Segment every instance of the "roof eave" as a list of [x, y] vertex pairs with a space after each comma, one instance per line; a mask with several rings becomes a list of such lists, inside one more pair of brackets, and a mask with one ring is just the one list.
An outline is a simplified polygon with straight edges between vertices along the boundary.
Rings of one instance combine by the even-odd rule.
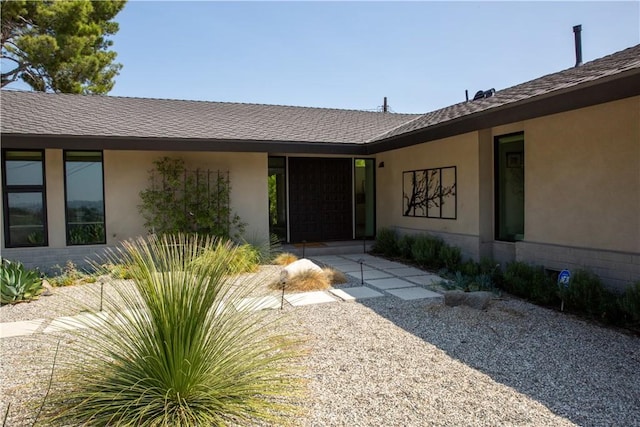
[[362, 155], [365, 149], [364, 144], [333, 142], [283, 141], [242, 140], [224, 139], [156, 138], [100, 136], [27, 134], [2, 133], [3, 148], [44, 149], [62, 149], [85, 150], [89, 149], [104, 150], [174, 151], [244, 152], [263, 152], [267, 153], [278, 152], [286, 153], [321, 154]]
[[586, 107], [640, 95], [640, 68], [635, 68], [615, 75], [602, 78], [537, 96], [492, 108], [417, 130], [381, 140], [366, 143], [366, 154], [373, 154], [423, 143], [493, 127]]

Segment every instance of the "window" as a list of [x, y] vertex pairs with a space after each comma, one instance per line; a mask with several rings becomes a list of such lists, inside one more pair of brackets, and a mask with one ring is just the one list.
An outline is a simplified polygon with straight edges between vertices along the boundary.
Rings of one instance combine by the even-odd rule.
[[515, 242], [524, 239], [524, 206], [525, 188], [524, 137], [523, 133], [519, 133], [497, 137], [495, 141], [495, 200], [496, 240]]
[[270, 235], [276, 235], [280, 241], [286, 241], [287, 235], [286, 187], [286, 161], [285, 157], [268, 157], [268, 186], [269, 208], [269, 229]]
[[3, 150], [3, 181], [5, 241], [5, 247], [46, 246], [48, 241], [46, 213], [44, 157], [44, 151], [40, 150]]
[[102, 153], [95, 151], [64, 151], [65, 177], [65, 196], [67, 245], [106, 244], [104, 205], [103, 172]]
[[408, 216], [447, 219], [457, 219], [457, 213], [457, 173], [456, 166], [410, 171], [403, 172], [403, 216]]
[[355, 169], [354, 176], [355, 214], [355, 237], [359, 238], [374, 237], [375, 233], [375, 159], [370, 158], [354, 160]]

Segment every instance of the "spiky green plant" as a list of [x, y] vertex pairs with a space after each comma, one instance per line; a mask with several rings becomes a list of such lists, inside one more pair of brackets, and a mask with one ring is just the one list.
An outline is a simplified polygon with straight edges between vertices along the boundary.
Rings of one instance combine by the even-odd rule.
[[2, 259], [0, 265], [0, 304], [10, 304], [37, 299], [40, 294], [43, 290], [42, 281], [37, 271], [27, 269], [19, 262], [12, 262], [6, 259]]
[[[127, 242], [111, 256], [129, 268], [134, 286], [119, 281], [112, 284], [120, 302], [105, 302], [111, 320], [102, 323], [97, 316], [86, 316], [83, 321], [92, 327], [91, 333], [83, 335], [75, 349], [78, 353], [77, 361], [61, 370], [62, 383], [58, 387], [66, 392], [52, 401], [63, 410], [52, 415], [54, 419], [76, 425], [171, 426], [205, 426], [250, 425], [259, 420], [282, 424], [300, 391], [300, 381], [293, 371], [300, 353], [298, 342], [276, 332], [273, 316], [264, 311], [258, 311], [243, 299], [251, 290], [251, 284], [234, 282], [227, 275], [229, 263], [235, 258], [237, 249], [228, 244], [194, 236], [164, 236]], [[219, 256], [208, 258], [207, 262], [193, 262], [205, 251], [213, 251]]]

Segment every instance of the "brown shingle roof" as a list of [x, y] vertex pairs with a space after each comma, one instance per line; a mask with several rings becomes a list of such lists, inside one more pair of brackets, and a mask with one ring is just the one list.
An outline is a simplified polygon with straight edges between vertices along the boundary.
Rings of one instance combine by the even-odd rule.
[[1, 129], [3, 134], [25, 135], [135, 138], [246, 141], [267, 141], [359, 144], [392, 140], [446, 124], [453, 125], [458, 119], [475, 117], [480, 114], [512, 107], [631, 73], [640, 78], [640, 44], [591, 62], [499, 91], [489, 98], [460, 103], [422, 115], [381, 113], [349, 110], [250, 104], [77, 95], [8, 91], [2, 90], [2, 106]]
[[347, 143], [362, 143], [386, 131], [419, 116], [414, 114], [387, 114], [363, 111], [233, 103], [133, 98], [86, 95], [52, 94], [31, 92], [2, 91], [2, 133], [13, 134], [89, 136], [95, 137], [108, 136], [143, 138], [285, 141]]
[[584, 64], [580, 66], [544, 76], [506, 89], [497, 91], [492, 97], [478, 100], [460, 103], [425, 114], [407, 123], [401, 125], [369, 141], [379, 141], [444, 123], [458, 118], [531, 99], [614, 75], [633, 69], [640, 69], [640, 44], [627, 49]]

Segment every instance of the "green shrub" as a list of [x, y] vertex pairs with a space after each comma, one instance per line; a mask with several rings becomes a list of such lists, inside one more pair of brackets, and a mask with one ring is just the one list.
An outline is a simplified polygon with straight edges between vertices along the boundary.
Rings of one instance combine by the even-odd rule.
[[439, 257], [441, 248], [443, 244], [442, 240], [436, 237], [428, 235], [417, 235], [415, 238], [412, 248], [412, 256], [416, 263], [422, 267], [436, 269], [440, 268], [442, 264]]
[[0, 304], [12, 304], [37, 299], [43, 290], [41, 277], [37, 271], [25, 269], [21, 262], [12, 262], [6, 259], [2, 259], [0, 269]]
[[568, 288], [561, 289], [561, 295], [565, 303], [565, 307], [570, 310], [586, 314], [595, 318], [604, 318], [607, 312], [611, 310], [616, 301], [604, 287], [599, 277], [593, 273], [582, 269], [576, 271], [572, 274]]
[[558, 294], [558, 288], [555, 282], [545, 271], [542, 266], [532, 266], [522, 262], [512, 262], [507, 265], [502, 283], [502, 288], [508, 292], [542, 305], [557, 305], [560, 301]]
[[395, 230], [390, 228], [382, 228], [377, 231], [376, 239], [371, 250], [372, 252], [377, 254], [381, 254], [388, 257], [396, 257], [399, 255], [398, 242], [397, 234]]
[[[245, 425], [281, 425], [299, 396], [301, 382], [295, 371], [300, 349], [295, 341], [277, 332], [281, 327], [276, 318], [246, 299], [259, 283], [228, 277], [228, 266], [245, 255], [237, 255], [241, 248], [206, 238], [164, 235], [126, 242], [111, 257], [130, 268], [134, 287], [115, 281], [111, 283], [115, 297], [105, 299], [105, 309], [120, 321], [103, 322], [98, 316], [85, 316], [77, 320], [86, 327], [69, 349], [71, 356], [62, 362], [47, 412], [49, 423], [56, 425], [200, 426]], [[194, 262], [204, 252], [214, 255], [205, 262]]]
[[461, 250], [457, 247], [451, 246], [445, 243], [443, 243], [440, 247], [438, 252], [439, 264], [445, 268], [450, 271], [454, 271], [458, 270], [462, 259], [461, 254]]
[[415, 238], [413, 235], [405, 234], [400, 237], [398, 241], [398, 249], [400, 257], [407, 260], [412, 260], [413, 258], [412, 252], [412, 248]]
[[466, 261], [461, 263], [458, 268], [461, 273], [466, 276], [473, 277], [477, 276], [480, 272], [480, 264], [470, 259]]
[[128, 267], [122, 264], [106, 263], [101, 266], [101, 270], [104, 270], [111, 278], [123, 280], [127, 280], [132, 278], [131, 272], [130, 272]]
[[487, 275], [490, 276], [492, 282], [494, 287], [502, 287], [503, 279], [503, 272], [500, 267], [500, 266], [496, 261], [491, 258], [487, 257], [482, 257], [478, 265], [479, 267], [479, 274]]
[[631, 323], [640, 324], [640, 281], [637, 281], [628, 287], [623, 295], [620, 299], [620, 306]]
[[56, 275], [47, 278], [48, 282], [53, 286], [59, 287], [62, 286], [69, 286], [81, 283], [92, 283], [96, 281], [96, 278], [92, 275], [79, 270], [75, 264], [69, 259], [63, 268], [56, 264], [55, 269], [59, 270]]
[[261, 253], [259, 249], [250, 244], [236, 245], [230, 243], [227, 245], [218, 245], [203, 250], [192, 262], [195, 267], [201, 267], [205, 264], [210, 263], [215, 263], [216, 259], [222, 257], [227, 258], [226, 271], [227, 274], [237, 274], [255, 272], [259, 265], [261, 258]]

